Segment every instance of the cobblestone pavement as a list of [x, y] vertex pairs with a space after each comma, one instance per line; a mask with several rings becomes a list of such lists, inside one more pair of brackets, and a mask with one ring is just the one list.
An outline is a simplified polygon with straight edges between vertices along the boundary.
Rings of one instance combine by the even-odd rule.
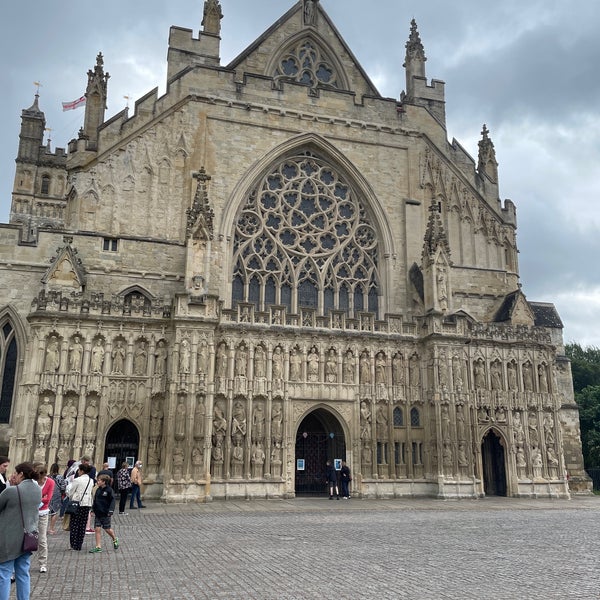
[[156, 503], [114, 518], [114, 527], [122, 546], [115, 552], [103, 533], [103, 554], [89, 554], [95, 536], [87, 534], [83, 552], [70, 552], [67, 531], [49, 537], [49, 573], [38, 574], [36, 555], [32, 557], [32, 599], [82, 600], [104, 598], [112, 600], [245, 599], [318, 599], [507, 600], [600, 599], [600, 579], [597, 565], [600, 554], [600, 497], [588, 497], [562, 500], [499, 499], [447, 501], [430, 499], [329, 501], [325, 499], [263, 500], [215, 502], [202, 505], [168, 505]]

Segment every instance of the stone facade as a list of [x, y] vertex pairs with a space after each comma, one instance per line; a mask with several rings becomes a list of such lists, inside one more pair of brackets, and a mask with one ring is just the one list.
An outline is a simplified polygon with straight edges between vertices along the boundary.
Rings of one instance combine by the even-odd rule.
[[569, 363], [564, 354], [561, 322], [552, 305], [528, 301], [519, 287], [515, 206], [498, 198], [498, 171], [493, 144], [484, 125], [477, 164], [456, 141], [446, 139], [443, 82], [425, 78], [425, 52], [413, 20], [406, 46], [406, 90], [398, 100], [381, 97], [317, 0], [301, 0], [228, 66], [219, 64], [221, 4], [206, 0], [201, 34], [173, 26], [169, 39], [167, 93], [159, 98], [155, 89], [137, 102], [132, 117], [126, 110], [104, 121], [108, 77], [101, 54], [88, 74], [86, 117], [78, 139], [70, 141], [67, 153], [42, 146], [44, 116], [36, 101], [23, 115], [10, 224], [0, 227], [1, 308], [3, 379], [0, 436], [13, 461], [33, 458], [50, 462], [88, 453], [98, 462], [131, 454], [145, 462], [147, 494], [169, 501], [204, 501], [213, 497], [265, 497], [324, 492], [325, 459], [346, 459], [353, 472], [353, 494], [366, 496], [435, 495], [442, 497], [472, 497], [487, 494], [566, 497], [571, 491], [587, 491]]

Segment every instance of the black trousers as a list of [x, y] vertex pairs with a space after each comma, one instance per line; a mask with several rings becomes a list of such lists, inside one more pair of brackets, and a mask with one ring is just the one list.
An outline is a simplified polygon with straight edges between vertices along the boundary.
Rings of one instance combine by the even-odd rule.
[[127, 500], [128, 495], [131, 490], [131, 488], [126, 488], [128, 489], [121, 489], [120, 492], [119, 508], [119, 512], [122, 513], [125, 511], [125, 508]]

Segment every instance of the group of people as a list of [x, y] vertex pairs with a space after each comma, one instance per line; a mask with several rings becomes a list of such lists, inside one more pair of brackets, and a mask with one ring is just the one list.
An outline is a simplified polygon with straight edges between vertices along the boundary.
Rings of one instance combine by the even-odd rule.
[[59, 518], [63, 518], [63, 529], [68, 529], [70, 550], [81, 551], [86, 533], [95, 534], [95, 544], [90, 553], [102, 553], [102, 529], [108, 535], [115, 550], [119, 548], [120, 543], [112, 527], [111, 518], [115, 509], [116, 499], [113, 485], [117, 483], [120, 490], [119, 514], [124, 515], [127, 498], [131, 493], [130, 508], [145, 508], [141, 500], [142, 464], [139, 460], [131, 470], [128, 463], [124, 462], [119, 470], [116, 483], [107, 462], [98, 473], [86, 455], [78, 461], [70, 460], [64, 473], [60, 475], [58, 463], [52, 464], [49, 473], [46, 464], [39, 462], [24, 462], [17, 465], [12, 475], [8, 475], [10, 460], [5, 456], [0, 456], [0, 550], [0, 600], [10, 597], [10, 582], [16, 582], [17, 600], [27, 600], [30, 596], [30, 581], [31, 551], [24, 549], [25, 532], [37, 534], [37, 554], [40, 573], [48, 573], [48, 550], [47, 535], [56, 533], [56, 523]]
[[329, 491], [329, 499], [333, 501], [334, 494], [338, 501], [340, 498], [340, 482], [341, 484], [341, 491], [343, 499], [350, 499], [349, 485], [352, 480], [350, 468], [344, 460], [341, 461], [341, 466], [339, 473], [334, 464], [333, 465], [329, 459], [326, 463], [326, 481]]

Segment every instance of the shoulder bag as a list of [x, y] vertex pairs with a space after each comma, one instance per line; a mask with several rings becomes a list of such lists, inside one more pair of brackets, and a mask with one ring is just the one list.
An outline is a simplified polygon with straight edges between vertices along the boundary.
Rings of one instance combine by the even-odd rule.
[[[65, 511], [66, 514], [73, 515], [77, 513], [79, 509], [80, 505], [80, 500], [76, 500], [70, 499], [66, 506]], [[87, 484], [83, 494], [82, 493], [81, 499], [85, 496], [90, 483], [91, 479], [90, 479]]]
[[17, 485], [17, 491], [19, 499], [19, 504], [22, 523], [24, 533], [22, 545], [22, 552], [34, 552], [38, 550], [38, 532], [36, 531], [30, 532], [25, 529], [23, 515], [20, 493], [19, 487]]

